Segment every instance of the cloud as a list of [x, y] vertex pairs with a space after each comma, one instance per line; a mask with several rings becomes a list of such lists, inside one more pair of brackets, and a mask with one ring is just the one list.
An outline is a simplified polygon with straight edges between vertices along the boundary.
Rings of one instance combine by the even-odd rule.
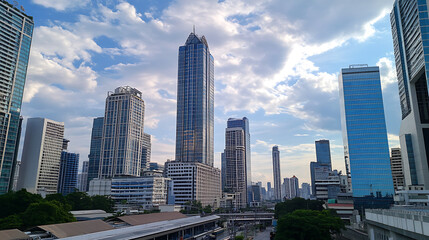
[[89, 4], [90, 2], [90, 0], [81, 0], [77, 1], [65, 0], [33, 0], [33, 3], [41, 5], [48, 8], [52, 8], [58, 11], [63, 11], [67, 9], [70, 9], [83, 7]]
[[380, 73], [382, 88], [384, 89], [389, 85], [397, 82], [396, 69], [393, 61], [387, 57], [383, 57], [379, 59], [379, 60], [376, 64], [380, 69]]
[[305, 137], [310, 135], [308, 134], [294, 134], [294, 136], [299, 137]]

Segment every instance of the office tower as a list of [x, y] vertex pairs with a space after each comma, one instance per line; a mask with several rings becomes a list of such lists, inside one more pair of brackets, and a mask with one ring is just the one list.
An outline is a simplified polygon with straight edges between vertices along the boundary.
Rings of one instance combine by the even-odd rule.
[[291, 199], [291, 193], [290, 182], [290, 178], [284, 178], [284, 181], [282, 185], [282, 198]]
[[151, 154], [151, 135], [147, 134], [148, 133], [143, 133], [143, 139], [142, 154], [141, 167], [141, 171], [144, 171], [149, 169], [149, 166]]
[[401, 149], [399, 148], [391, 148], [391, 157], [390, 157], [393, 182], [395, 191], [402, 190], [403, 190], [404, 184], [404, 177], [402, 163], [401, 153]]
[[281, 200], [281, 183], [280, 164], [280, 154], [278, 148], [278, 146], [273, 146], [272, 151], [273, 164], [274, 190], [274, 200]]
[[352, 188], [355, 208], [360, 210], [367, 207], [388, 207], [392, 200], [392, 196], [394, 191], [390, 166], [389, 151], [381, 87], [379, 68], [365, 65], [352, 65], [348, 68], [343, 68], [339, 76], [339, 82], [342, 128], [344, 147], [344, 153], [349, 164], [351, 174]]
[[259, 185], [255, 184], [253, 186], [252, 184], [250, 188], [249, 189], [250, 193], [251, 192], [250, 196], [251, 200], [249, 202], [249, 206], [253, 207], [260, 206], [261, 202], [262, 202], [262, 198], [261, 187]]
[[87, 184], [88, 179], [89, 161], [83, 161], [82, 170], [82, 172], [80, 173], [78, 173], [78, 180], [76, 188], [77, 188], [79, 192], [86, 192], [87, 190], [88, 182]]
[[291, 197], [290, 198], [292, 199], [298, 197], [299, 197], [299, 181], [297, 177], [296, 176], [292, 176], [294, 177], [290, 178], [290, 193]]
[[109, 92], [106, 99], [105, 114], [103, 124], [103, 131], [101, 145], [101, 155], [98, 178], [110, 178], [116, 176], [140, 176], [144, 134], [143, 130], [144, 120], [144, 102], [142, 99], [142, 93], [136, 89], [128, 86], [117, 87], [114, 92]]
[[19, 176], [18, 183], [18, 189], [22, 189], [25, 188], [28, 192], [35, 193], [39, 193], [43, 195], [57, 193], [57, 189], [60, 166], [61, 152], [64, 134], [64, 123], [51, 120], [44, 118], [28, 118], [27, 124]]
[[226, 179], [226, 165], [227, 167], [226, 162], [225, 153], [221, 153], [221, 184], [223, 193], [225, 191]]
[[323, 172], [321, 170], [318, 175], [322, 175], [316, 178], [315, 185], [316, 191], [314, 195], [314, 196], [317, 200], [321, 200], [326, 201], [329, 199], [337, 199], [338, 197], [339, 192], [340, 194], [342, 188], [341, 183], [341, 177], [340, 172], [339, 174], [337, 170], [331, 171], [328, 170]]
[[14, 172], [17, 160], [21, 129], [22, 118], [20, 116], [23, 93], [25, 82], [33, 30], [34, 25], [33, 18], [4, 1], [0, 1], [0, 27], [1, 33], [0, 44], [3, 48], [0, 52], [1, 66], [0, 84], [1, 82], [0, 95], [1, 96], [0, 105], [0, 194], [5, 193], [12, 189]]
[[189, 36], [184, 46], [179, 46], [178, 69], [177, 119], [176, 132], [176, 157], [175, 161], [167, 162], [165, 167], [166, 169], [167, 177], [171, 179], [171, 189], [172, 195], [169, 199], [174, 199], [176, 204], [182, 204], [187, 201], [198, 200], [203, 204], [208, 204], [212, 205], [214, 200], [221, 197], [221, 177], [220, 170], [213, 167], [214, 150], [213, 146], [214, 138], [213, 132], [214, 124], [214, 60], [210, 53], [208, 45], [204, 36], [199, 37], [193, 32]]
[[213, 133], [214, 129], [214, 60], [211, 54], [206, 40], [204, 36], [198, 37], [195, 33], [191, 33], [188, 38], [184, 46], [180, 46], [179, 50], [178, 63], [177, 123], [176, 128], [176, 161], [183, 162], [197, 162], [212, 166], [214, 161], [214, 150], [213, 145], [214, 137]]
[[240, 206], [238, 207], [244, 208], [250, 200], [251, 193], [249, 187], [251, 186], [251, 182], [248, 176], [250, 168], [250, 152], [248, 148], [250, 148], [250, 137], [247, 118], [237, 119], [230, 118], [227, 123], [227, 127], [225, 131], [225, 147], [224, 154], [226, 165], [226, 176], [225, 191], [233, 193], [236, 193], [236, 199]]
[[57, 192], [66, 195], [75, 191], [77, 183], [77, 179], [79, 160], [79, 154], [68, 152], [63, 150], [61, 153], [60, 171], [58, 183], [58, 188]]
[[87, 184], [85, 192], [86, 191], [88, 191], [90, 181], [95, 178], [98, 178], [101, 154], [101, 147], [102, 139], [103, 127], [104, 117], [98, 117], [93, 119], [93, 125], [91, 134], [90, 147], [90, 152], [88, 156], [89, 161], [88, 170], [88, 178], [86, 182]]
[[272, 193], [271, 182], [267, 182], [267, 200], [271, 200], [272, 196]]
[[300, 197], [306, 199], [310, 199], [310, 188], [311, 190], [310, 185], [309, 183], [302, 183], [301, 186], [301, 193]]
[[399, 134], [404, 170], [405, 184], [409, 190], [429, 189], [429, 97], [427, 84], [429, 72], [429, 59], [427, 56], [429, 53], [429, 39], [428, 30], [429, 26], [428, 9], [427, 1], [409, 0], [411, 1], [396, 0], [390, 15], [395, 58], [399, 91], [400, 105], [402, 113], [402, 120]]
[[201, 202], [203, 206], [213, 205], [216, 199], [219, 199], [222, 195], [220, 179], [220, 170], [205, 164], [197, 163], [190, 163], [174, 161], [170, 161], [165, 164], [168, 178], [172, 179], [172, 196], [174, 196], [174, 203], [182, 205], [187, 202], [196, 200]]
[[154, 162], [150, 162], [149, 165], [149, 171], [157, 170], [162, 171], [164, 171], [164, 165]]
[[322, 164], [327, 164], [325, 165], [331, 166], [331, 160], [330, 145], [329, 140], [317, 140], [319, 141], [315, 141], [316, 155], [317, 163]]
[[17, 191], [18, 189], [17, 190], [17, 185], [19, 177], [19, 170], [21, 165], [21, 161], [17, 161], [19, 162], [16, 162], [15, 173], [14, 172], [13, 182], [12, 191]]

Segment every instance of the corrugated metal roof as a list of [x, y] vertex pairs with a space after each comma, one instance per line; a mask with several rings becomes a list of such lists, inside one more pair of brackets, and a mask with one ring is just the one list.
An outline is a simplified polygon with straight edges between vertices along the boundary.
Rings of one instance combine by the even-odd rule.
[[113, 229], [113, 227], [106, 223], [101, 220], [89, 220], [91, 221], [73, 222], [69, 223], [55, 224], [38, 226], [38, 228], [42, 229], [45, 231], [49, 232], [53, 235], [58, 238], [62, 238], [80, 235], [92, 233], [109, 230]]
[[188, 217], [187, 216], [179, 212], [163, 212], [161, 213], [144, 214], [138, 215], [131, 215], [119, 217], [118, 218], [123, 221], [133, 226], [151, 223], [162, 221], [179, 219], [184, 218]]
[[5, 240], [24, 240], [31, 239], [30, 237], [21, 231], [17, 229], [12, 229], [8, 230], [4, 230], [0, 231], [0, 239]]

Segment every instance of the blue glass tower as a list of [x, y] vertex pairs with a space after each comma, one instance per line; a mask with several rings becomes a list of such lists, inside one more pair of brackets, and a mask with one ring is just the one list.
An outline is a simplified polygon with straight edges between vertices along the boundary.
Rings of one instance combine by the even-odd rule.
[[321, 164], [325, 164], [331, 166], [331, 160], [330, 145], [329, 140], [317, 140], [319, 141], [315, 141], [316, 152], [316, 156], [317, 162]]
[[363, 208], [379, 208], [388, 207], [393, 201], [393, 195], [394, 191], [390, 163], [390, 159], [385, 120], [380, 78], [379, 68], [360, 65], [353, 65], [348, 68], [342, 69], [339, 78], [340, 99], [341, 109], [342, 129], [345, 155], [349, 162], [355, 208], [360, 210]]
[[100, 161], [101, 146], [102, 138], [102, 133], [103, 127], [104, 117], [93, 118], [93, 126], [91, 136], [90, 148], [90, 152], [88, 156], [89, 160], [88, 173], [88, 178], [87, 182], [86, 191], [88, 190], [90, 181], [95, 178], [98, 178], [98, 176]]
[[184, 46], [179, 46], [178, 67], [177, 107], [176, 136], [176, 161], [183, 162], [197, 162], [212, 166], [214, 162], [214, 149], [213, 145], [214, 137], [214, 59], [209, 50], [208, 44], [204, 36], [200, 37], [191, 32]]
[[429, 25], [428, 4], [426, 0], [396, 0], [390, 15], [392, 34], [399, 91], [400, 105], [402, 113], [402, 121], [399, 135], [400, 139], [402, 162], [406, 188], [412, 190], [429, 189], [429, 93], [428, 89], [429, 75]]
[[66, 195], [75, 191], [77, 183], [77, 179], [79, 160], [79, 154], [69, 152], [65, 151], [62, 151], [61, 156], [60, 172], [59, 176], [58, 185], [58, 193], [60, 193], [64, 195]]
[[0, 82], [2, 87], [0, 89], [0, 194], [4, 193], [12, 189], [14, 169], [16, 164], [20, 133], [21, 123], [20, 114], [24, 87], [25, 83], [32, 36], [34, 24], [32, 17], [26, 15], [26, 14], [4, 1], [0, 1], [0, 44], [3, 48], [0, 52], [1, 66]]

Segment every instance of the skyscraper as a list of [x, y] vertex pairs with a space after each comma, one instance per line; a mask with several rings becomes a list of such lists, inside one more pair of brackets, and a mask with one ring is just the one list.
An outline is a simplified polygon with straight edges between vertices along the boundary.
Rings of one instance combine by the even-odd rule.
[[274, 194], [274, 200], [281, 200], [281, 183], [280, 164], [280, 154], [278, 148], [278, 146], [273, 146], [272, 150], [273, 166]]
[[0, 44], [3, 48], [0, 52], [2, 74], [0, 76], [0, 82], [2, 87], [0, 89], [0, 181], [0, 194], [5, 193], [12, 189], [14, 172], [17, 160], [22, 118], [20, 116], [23, 93], [25, 83], [34, 23], [32, 17], [13, 7], [5, 1], [0, 1], [0, 36]]
[[227, 172], [225, 153], [223, 153], [225, 152], [221, 153], [221, 181], [222, 191], [225, 191], [226, 179], [226, 173], [227, 175], [226, 170]]
[[103, 132], [101, 146], [101, 155], [98, 178], [108, 178], [118, 176], [140, 176], [144, 134], [143, 130], [144, 120], [144, 103], [141, 92], [134, 88], [127, 86], [116, 88], [114, 92], [109, 92], [106, 101], [105, 113], [103, 125]]
[[214, 150], [213, 145], [214, 137], [213, 133], [214, 129], [214, 59], [210, 53], [205, 36], [199, 37], [194, 33], [190, 33], [184, 46], [180, 46], [178, 60], [177, 112], [176, 133], [176, 161], [183, 162], [197, 162], [213, 166], [214, 158]]
[[246, 207], [246, 205], [251, 199], [247, 200], [252, 193], [250, 192], [251, 182], [248, 176], [250, 173], [250, 156], [250, 139], [248, 119], [244, 117], [243, 119], [236, 119], [230, 118], [227, 123], [227, 127], [225, 131], [225, 147], [224, 154], [226, 166], [226, 178], [225, 189], [226, 191], [236, 193], [236, 199], [240, 206], [241, 207]]
[[404, 169], [405, 183], [409, 189], [429, 189], [429, 97], [427, 84], [429, 72], [429, 27], [428, 8], [427, 1], [413, 0], [408, 1], [396, 0], [390, 15], [398, 84], [399, 89], [400, 105], [402, 113], [402, 121], [399, 135]]
[[77, 179], [79, 160], [79, 154], [70, 152], [63, 150], [61, 153], [60, 171], [58, 183], [58, 188], [57, 192], [66, 195], [75, 191], [77, 184]]
[[389, 153], [382, 95], [379, 68], [362, 65], [352, 65], [348, 68], [343, 68], [339, 76], [339, 81], [341, 112], [342, 128], [344, 147], [344, 153], [349, 163], [350, 168], [354, 203], [356, 209], [361, 209], [371, 205], [370, 207], [387, 207], [392, 202], [393, 186], [390, 164]]
[[204, 36], [199, 37], [193, 32], [188, 37], [184, 46], [179, 46], [178, 69], [177, 118], [176, 133], [176, 157], [175, 161], [167, 162], [165, 166], [167, 175], [171, 180], [171, 198], [177, 204], [181, 204], [187, 201], [197, 200], [204, 204], [213, 204], [213, 199], [221, 197], [221, 178], [219, 169], [213, 167], [214, 150], [213, 145], [214, 137], [213, 133], [214, 121], [214, 60], [211, 54], [206, 40]]
[[282, 185], [282, 198], [291, 199], [291, 193], [290, 182], [290, 178], [284, 178], [284, 181]]
[[88, 184], [87, 183], [88, 179], [89, 161], [83, 161], [82, 168], [82, 172], [80, 173], [78, 173], [78, 181], [76, 187], [80, 192], [86, 192]]
[[393, 182], [395, 191], [402, 189], [404, 186], [404, 180], [403, 167], [401, 155], [401, 149], [399, 148], [391, 148], [391, 156], [390, 158], [391, 162], [391, 166]]
[[99, 169], [101, 156], [101, 145], [102, 141], [103, 127], [104, 117], [93, 118], [93, 124], [91, 136], [90, 147], [90, 152], [88, 156], [89, 161], [88, 166], [88, 177], [86, 186], [85, 191], [88, 191], [90, 181], [95, 178], [98, 178]]
[[299, 193], [299, 182], [298, 178], [294, 175], [291, 179], [290, 177], [290, 198], [292, 199], [300, 196]]
[[64, 133], [64, 123], [58, 122], [43, 118], [28, 118], [21, 163], [18, 184], [18, 189], [22, 189], [25, 188], [29, 193], [52, 194], [57, 193], [57, 189], [60, 167], [61, 150], [62, 148]]
[[143, 139], [142, 154], [141, 167], [141, 171], [144, 171], [149, 169], [149, 166], [151, 154], [151, 135], [147, 134], [148, 133], [143, 133]]
[[331, 168], [331, 160], [330, 145], [329, 140], [317, 140], [319, 141], [315, 141], [316, 155], [317, 162], [321, 164], [325, 164], [330, 166]]

